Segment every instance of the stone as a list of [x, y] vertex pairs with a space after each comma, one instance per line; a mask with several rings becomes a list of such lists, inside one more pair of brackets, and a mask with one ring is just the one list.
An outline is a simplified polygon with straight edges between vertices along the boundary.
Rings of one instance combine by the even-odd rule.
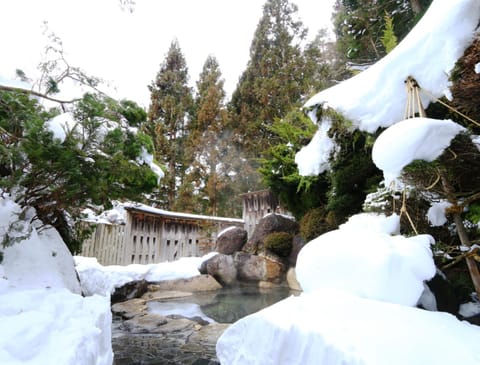
[[288, 260], [289, 266], [294, 267], [296, 266], [296, 263], [298, 255], [301, 249], [305, 246], [307, 242], [301, 237], [302, 236], [298, 234], [294, 236], [292, 243], [292, 250], [288, 258]]
[[183, 298], [191, 296], [193, 296], [193, 293], [189, 292], [175, 291], [166, 291], [154, 290], [155, 286], [149, 286], [149, 292], [145, 293], [141, 298], [148, 302], [151, 301], [158, 301], [174, 299]]
[[123, 329], [131, 333], [162, 333], [166, 330], [160, 328], [168, 323], [167, 318], [163, 316], [158, 314], [148, 313], [143, 313], [123, 322]]
[[203, 262], [200, 269], [200, 272], [204, 272], [214, 277], [220, 284], [225, 285], [231, 285], [236, 282], [237, 276], [237, 271], [232, 255], [218, 254], [213, 257]]
[[452, 285], [447, 279], [443, 273], [437, 269], [437, 273], [432, 279], [425, 283], [433, 294], [435, 298], [438, 311], [442, 311], [450, 313], [454, 315], [458, 314], [459, 307], [459, 303]]
[[237, 251], [240, 251], [247, 241], [247, 231], [238, 227], [234, 227], [227, 230], [218, 237], [216, 243], [215, 251], [226, 255], [230, 255]]
[[243, 248], [243, 251], [254, 254], [265, 253], [264, 240], [268, 235], [274, 232], [287, 232], [296, 235], [299, 230], [299, 224], [293, 218], [289, 218], [283, 215], [273, 214], [268, 214], [259, 221], [252, 235]]
[[112, 313], [120, 316], [126, 319], [130, 319], [141, 314], [147, 310], [146, 300], [137, 298], [133, 299], [124, 302], [113, 304], [111, 307]]
[[206, 274], [208, 275], [200, 275], [186, 279], [180, 279], [163, 281], [150, 285], [150, 290], [153, 291], [165, 290], [170, 291], [196, 292], [203, 291], [211, 291], [220, 289], [223, 287], [215, 279], [213, 276]]
[[264, 256], [260, 256], [242, 252], [237, 252], [234, 256], [235, 265], [237, 269], [237, 279], [249, 282], [254, 281], [268, 281], [277, 283], [282, 281], [285, 269], [285, 265], [281, 262]]
[[111, 296], [111, 303], [117, 303], [140, 297], [147, 292], [148, 288], [148, 282], [144, 280], [139, 280], [133, 281], [127, 283], [120, 287], [115, 289], [114, 293]]
[[286, 276], [286, 280], [288, 285], [290, 289], [298, 291], [302, 291], [301, 285], [300, 284], [297, 279], [296, 274], [295, 268], [293, 267], [291, 267], [287, 272]]

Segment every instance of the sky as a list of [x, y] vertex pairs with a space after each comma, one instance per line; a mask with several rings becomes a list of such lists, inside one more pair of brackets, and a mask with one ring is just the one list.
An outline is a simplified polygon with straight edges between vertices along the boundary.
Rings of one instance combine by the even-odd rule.
[[[47, 40], [43, 34], [44, 22], [48, 21], [48, 27], [62, 40], [67, 59], [71, 65], [80, 67], [89, 73], [109, 81], [117, 90], [109, 92], [115, 97], [132, 99], [147, 108], [149, 103], [149, 92], [147, 86], [153, 81], [168, 51], [172, 40], [177, 39], [189, 67], [190, 83], [193, 87], [208, 56], [213, 55], [217, 58], [225, 81], [225, 89], [228, 95], [232, 93], [249, 59], [249, 50], [256, 27], [261, 17], [264, 0], [137, 0], [133, 12], [122, 10], [118, 0], [9, 0], [0, 3], [0, 30], [2, 46], [2, 56], [0, 60], [0, 77], [13, 78], [16, 69], [21, 69], [31, 77], [35, 75], [36, 67], [42, 59]], [[331, 26], [332, 6], [335, 0], [294, 0], [299, 8], [299, 16], [309, 30], [309, 39], [313, 38], [320, 29]]]

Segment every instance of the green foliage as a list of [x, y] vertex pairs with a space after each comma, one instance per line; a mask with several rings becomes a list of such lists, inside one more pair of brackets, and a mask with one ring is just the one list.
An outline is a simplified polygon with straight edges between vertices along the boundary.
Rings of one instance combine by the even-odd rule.
[[157, 177], [147, 165], [135, 161], [143, 149], [152, 150], [151, 141], [146, 135], [134, 134], [117, 113], [119, 106], [111, 99], [88, 93], [76, 104], [72, 113], [76, 123], [75, 127], [68, 131], [64, 140], [55, 138], [45, 122], [59, 111], [46, 112], [36, 101], [15, 93], [5, 92], [0, 94], [0, 125], [5, 133], [5, 138], [0, 141], [0, 188], [6, 192], [14, 188], [16, 201], [23, 207], [34, 207], [39, 220], [56, 228], [72, 252], [78, 252], [80, 248], [82, 233], [74, 229], [72, 222], [79, 218], [85, 206], [109, 207], [111, 200], [125, 199], [142, 200], [143, 193], [151, 192], [157, 185]]
[[467, 213], [466, 214], [466, 218], [473, 223], [477, 225], [480, 224], [480, 202], [476, 202], [476, 203], [470, 205]]
[[324, 207], [318, 207], [308, 211], [302, 218], [299, 223], [300, 223], [300, 233], [302, 237], [308, 242], [321, 235], [331, 230], [336, 228], [336, 223], [332, 215], [327, 212]]
[[291, 252], [293, 244], [292, 245], [293, 238], [292, 234], [285, 232], [274, 232], [265, 237], [264, 245], [266, 249], [277, 255], [281, 257], [288, 257]]
[[295, 217], [299, 218], [307, 211], [312, 208], [320, 205], [326, 201], [325, 193], [328, 188], [328, 184], [324, 176], [308, 177], [300, 176], [295, 161], [295, 155], [303, 145], [307, 144], [312, 137], [316, 128], [309, 118], [303, 114], [300, 110], [290, 112], [285, 119], [280, 120], [276, 120], [270, 128], [272, 134], [271, 143], [272, 145], [266, 152], [265, 158], [260, 159], [260, 166], [259, 170], [262, 175], [264, 184], [270, 188], [279, 198], [281, 202]]
[[393, 18], [387, 14], [385, 16], [385, 27], [383, 31], [383, 34], [381, 38], [382, 45], [384, 46], [386, 53], [388, 53], [395, 48], [398, 42], [397, 43], [397, 38], [394, 31]]

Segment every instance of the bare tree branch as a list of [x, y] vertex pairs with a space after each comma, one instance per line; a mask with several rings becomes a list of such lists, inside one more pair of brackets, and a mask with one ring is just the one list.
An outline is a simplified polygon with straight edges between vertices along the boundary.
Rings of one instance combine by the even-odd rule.
[[79, 98], [68, 100], [63, 100], [55, 98], [52, 97], [42, 93], [32, 90], [15, 87], [3, 85], [0, 85], [0, 90], [14, 92], [18, 92], [43, 98], [50, 101], [56, 102], [62, 104], [70, 104], [75, 102], [81, 100], [81, 98]]

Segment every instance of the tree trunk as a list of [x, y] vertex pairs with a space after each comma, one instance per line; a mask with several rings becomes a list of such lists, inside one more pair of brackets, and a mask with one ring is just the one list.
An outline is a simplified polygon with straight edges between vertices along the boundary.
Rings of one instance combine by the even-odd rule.
[[[477, 264], [475, 260], [471, 257], [467, 255], [466, 260], [467, 266], [478, 298], [480, 299], [480, 272]], [[471, 243], [469, 239], [462, 219], [460, 213], [456, 212], [453, 215], [453, 216], [457, 231], [458, 236], [462, 245], [467, 247], [471, 247]]]
[[420, 0], [410, 0], [411, 5], [413, 13], [416, 15], [422, 12], [422, 10], [423, 10], [421, 5]]

